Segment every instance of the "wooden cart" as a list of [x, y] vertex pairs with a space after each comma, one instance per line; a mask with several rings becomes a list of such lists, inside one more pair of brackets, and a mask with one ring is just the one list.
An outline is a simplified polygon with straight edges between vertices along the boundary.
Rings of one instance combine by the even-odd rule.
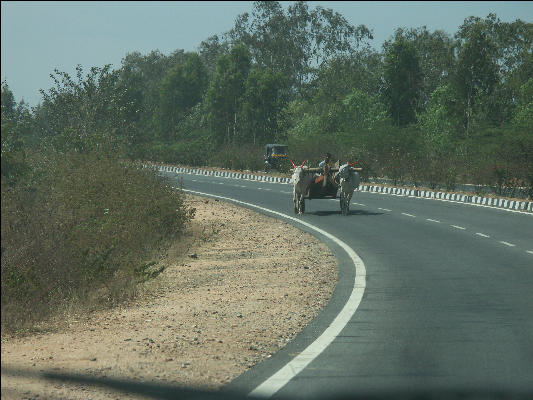
[[[334, 199], [338, 197], [339, 187], [340, 182], [337, 179], [336, 175], [339, 170], [338, 164], [334, 167], [326, 168], [325, 172], [323, 168], [307, 168], [308, 173], [315, 175], [315, 177], [309, 186], [300, 203], [298, 206], [303, 213], [305, 210], [305, 199], [311, 200], [314, 199]], [[349, 204], [343, 201], [342, 191], [341, 190], [340, 201], [340, 206], [343, 214], [348, 214]], [[362, 171], [362, 168], [356, 167], [349, 167], [352, 171], [357, 172]]]

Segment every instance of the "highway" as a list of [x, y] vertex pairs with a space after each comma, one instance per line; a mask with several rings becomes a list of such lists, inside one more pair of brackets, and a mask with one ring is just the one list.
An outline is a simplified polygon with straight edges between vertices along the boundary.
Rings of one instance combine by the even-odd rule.
[[[293, 214], [292, 185], [169, 172], [162, 173], [176, 186], [182, 181], [184, 189], [235, 199], [289, 215], [323, 230], [343, 241], [360, 256], [366, 270], [364, 293], [352, 317], [325, 350], [312, 359], [306, 367], [274, 393], [272, 398], [321, 398], [332, 394], [440, 390], [493, 390], [533, 392], [533, 214], [427, 199], [355, 191], [348, 216], [341, 216], [338, 200], [306, 200], [306, 213], [300, 216]], [[350, 258], [337, 243], [294, 221], [287, 221], [323, 240], [339, 259], [339, 281], [331, 301], [312, 323], [282, 350], [233, 381], [227, 389], [249, 394], [317, 339], [345, 305], [352, 291], [356, 271]]]

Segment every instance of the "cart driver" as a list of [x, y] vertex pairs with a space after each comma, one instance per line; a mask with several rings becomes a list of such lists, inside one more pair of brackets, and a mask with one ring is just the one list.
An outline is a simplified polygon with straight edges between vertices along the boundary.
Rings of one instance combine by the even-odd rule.
[[328, 172], [330, 165], [331, 154], [329, 153], [330, 152], [326, 153], [324, 157], [325, 157], [324, 160], [319, 163], [319, 169], [320, 167], [323, 171], [323, 174], [325, 174]]
[[319, 168], [321, 168], [323, 173], [315, 177], [314, 183], [316, 184], [321, 182], [324, 181], [323, 184], [325, 185], [324, 177], [328, 174], [331, 165], [330, 164], [331, 155], [329, 152], [325, 154], [324, 159], [319, 164]]

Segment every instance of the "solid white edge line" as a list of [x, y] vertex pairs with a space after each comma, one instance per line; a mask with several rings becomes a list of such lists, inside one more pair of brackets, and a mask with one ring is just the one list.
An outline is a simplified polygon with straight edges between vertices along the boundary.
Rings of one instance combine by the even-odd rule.
[[250, 392], [247, 396], [256, 396], [266, 398], [270, 397], [278, 391], [300, 372], [324, 350], [337, 336], [351, 319], [361, 302], [366, 286], [366, 268], [362, 260], [349, 246], [339, 239], [327, 232], [309, 223], [282, 213], [249, 203], [231, 198], [191, 190], [181, 189], [185, 192], [209, 196], [225, 200], [255, 208], [269, 213], [298, 223], [317, 232], [331, 240], [341, 247], [350, 257], [354, 265], [356, 272], [352, 291], [349, 298], [342, 309], [332, 322], [319, 337], [298, 355], [270, 377]]

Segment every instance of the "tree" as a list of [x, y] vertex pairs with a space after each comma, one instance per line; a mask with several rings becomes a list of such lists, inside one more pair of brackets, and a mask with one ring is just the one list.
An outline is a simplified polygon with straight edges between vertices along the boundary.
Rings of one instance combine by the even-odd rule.
[[497, 62], [497, 46], [490, 33], [491, 24], [484, 23], [480, 18], [474, 17], [469, 17], [460, 27], [456, 37], [458, 41], [457, 58], [457, 64], [453, 79], [456, 88], [462, 99], [464, 112], [464, 129], [468, 138], [473, 114], [477, 111], [477, 106], [482, 103], [482, 98], [491, 94], [498, 83], [499, 68]]
[[422, 146], [419, 151], [425, 160], [426, 167], [423, 175], [433, 189], [439, 183], [446, 182], [450, 187], [455, 181], [455, 174], [454, 170], [455, 154], [456, 132], [460, 130], [461, 120], [461, 110], [458, 106], [459, 102], [457, 93], [451, 84], [446, 84], [438, 87], [433, 93], [430, 101], [424, 112], [418, 116], [418, 123], [421, 133]]
[[243, 45], [233, 46], [229, 54], [221, 56], [218, 60], [217, 65], [217, 69], [206, 95], [206, 105], [209, 116], [208, 117], [215, 141], [218, 143], [236, 143], [240, 132], [240, 122], [238, 119], [245, 90], [245, 83], [251, 67], [251, 57], [247, 48]]
[[225, 41], [221, 41], [218, 35], [214, 35], [201, 42], [199, 49], [199, 54], [207, 69], [208, 74], [210, 79], [213, 77], [216, 71], [217, 63], [217, 59], [221, 56], [225, 54], [229, 53], [229, 44]]
[[156, 116], [160, 101], [160, 93], [161, 83], [170, 69], [175, 66], [184, 64], [187, 58], [183, 50], [177, 50], [166, 56], [158, 51], [152, 51], [145, 56], [138, 52], [129, 53], [123, 58], [121, 67], [118, 72], [119, 76], [118, 86], [124, 90], [123, 100], [133, 113], [128, 119], [132, 122], [131, 127], [132, 143], [138, 145], [152, 140], [159, 131]]
[[355, 89], [360, 90], [370, 95], [376, 95], [379, 91], [383, 70], [383, 62], [380, 54], [370, 49], [364, 49], [349, 56], [341, 56], [333, 58], [324, 64], [317, 70], [316, 77], [309, 89], [307, 93], [313, 93], [315, 102], [322, 104], [336, 103], [341, 101]]
[[522, 85], [520, 92], [519, 102], [514, 113], [512, 122], [513, 126], [518, 127], [529, 129], [533, 136], [533, 78], [530, 77], [527, 82]]
[[343, 101], [344, 109], [344, 117], [345, 131], [352, 135], [362, 130], [367, 131], [371, 130], [374, 126], [387, 119], [387, 114], [385, 106], [380, 102], [378, 96], [371, 96], [358, 89], [354, 89], [350, 94], [345, 97]]
[[191, 52], [184, 64], [179, 64], [169, 70], [166, 75], [161, 84], [158, 114], [160, 137], [167, 140], [174, 137], [176, 133], [175, 130], [180, 119], [189, 114], [192, 108], [201, 101], [207, 86], [207, 71], [199, 55]]
[[490, 32], [492, 39], [497, 45], [498, 53], [499, 81], [494, 90], [485, 100], [482, 108], [483, 114], [480, 118], [488, 120], [495, 126], [502, 126], [511, 120], [520, 94], [522, 85], [533, 75], [533, 24], [519, 20], [509, 23], [500, 22], [495, 16], [489, 15], [485, 21], [490, 20], [492, 28]]
[[1, 94], [1, 164], [2, 184], [3, 186], [5, 177], [7, 184], [14, 184], [19, 181], [28, 169], [26, 162], [25, 140], [31, 132], [31, 116], [27, 106], [22, 100], [17, 106], [15, 98], [6, 81], [2, 81]]
[[127, 134], [132, 150], [142, 143], [148, 141], [150, 137], [148, 133], [152, 131], [148, 127], [148, 122], [146, 116], [146, 110], [149, 106], [146, 103], [145, 83], [142, 71], [135, 66], [130, 64], [124, 64], [122, 68], [118, 71], [118, 77], [116, 86], [117, 93], [122, 93], [117, 102], [117, 106], [124, 111], [124, 118], [128, 121]]
[[516, 164], [515, 175], [528, 189], [529, 198], [533, 199], [533, 103], [533, 78], [531, 78], [521, 87], [519, 103], [513, 118], [512, 130], [508, 131], [507, 140], [511, 148], [507, 155]]
[[1, 107], [2, 123], [5, 119], [6, 122], [15, 118], [16, 107], [16, 103], [15, 98], [6, 81], [2, 81], [1, 86]]
[[243, 14], [238, 17], [234, 27], [226, 36], [232, 44], [243, 43], [249, 48], [253, 61], [260, 66], [285, 75], [291, 88], [297, 93], [301, 92], [304, 86], [313, 76], [313, 67], [317, 67], [337, 56], [353, 54], [359, 47], [362, 41], [371, 37], [370, 31], [363, 25], [356, 27], [352, 25], [341, 15], [332, 10], [318, 7], [310, 11], [306, 2], [297, 2], [289, 6], [286, 13], [279, 2], [261, 1], [254, 3], [253, 15]]
[[111, 146], [110, 150], [116, 146], [130, 142], [129, 129], [130, 122], [126, 118], [134, 114], [124, 107], [124, 87], [116, 84], [119, 80], [119, 75], [117, 71], [111, 71], [111, 66], [107, 65], [101, 68], [93, 66], [84, 78], [82, 66], [77, 65], [76, 70], [76, 81], [67, 73], [56, 70], [50, 75], [56, 85], [47, 91], [41, 90], [43, 102], [35, 114], [35, 126], [41, 137], [49, 139], [57, 149], [63, 150], [72, 149], [80, 152], [84, 152], [104, 146]]
[[244, 94], [243, 105], [243, 114], [245, 119], [248, 132], [247, 139], [251, 136], [253, 143], [268, 141], [272, 141], [278, 132], [279, 124], [279, 114], [286, 104], [286, 98], [285, 77], [280, 73], [258, 67], [254, 67], [248, 76], [246, 82], [246, 90]]
[[388, 107], [389, 113], [394, 122], [397, 126], [404, 126], [409, 124], [415, 122], [416, 118], [417, 107], [421, 93], [422, 85], [422, 77], [419, 58], [418, 54], [414, 45], [402, 36], [401, 31], [397, 31], [395, 41], [386, 47], [384, 69], [384, 99]]
[[446, 84], [438, 87], [433, 93], [429, 104], [425, 111], [418, 116], [418, 122], [420, 127], [425, 134], [432, 137], [436, 137], [447, 136], [452, 137], [460, 127], [461, 111], [458, 105], [459, 101], [458, 94], [450, 84]]
[[[400, 29], [396, 32], [406, 40], [414, 45], [418, 54], [422, 79], [422, 87], [419, 108], [422, 109], [426, 107], [430, 100], [432, 94], [438, 86], [447, 82], [448, 78], [455, 66], [455, 62], [453, 50], [454, 43], [451, 37], [445, 32], [438, 30], [431, 32], [427, 30], [426, 26], [419, 28], [412, 28], [408, 30]], [[390, 45], [387, 42], [385, 46]]]

